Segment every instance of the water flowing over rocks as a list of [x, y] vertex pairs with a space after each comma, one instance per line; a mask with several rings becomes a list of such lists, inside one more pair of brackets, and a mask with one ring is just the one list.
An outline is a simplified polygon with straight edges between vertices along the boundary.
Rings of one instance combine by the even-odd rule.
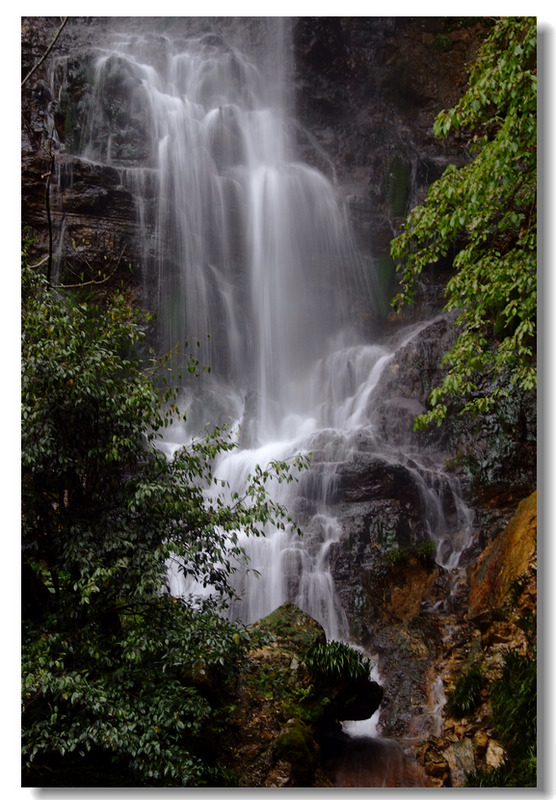
[[[240, 786], [364, 785], [387, 778], [355, 775], [362, 760], [395, 764], [408, 785], [424, 785], [415, 756], [434, 786], [461, 786], [468, 770], [501, 761], [500, 746], [487, 726], [488, 694], [474, 720], [450, 720], [443, 711], [447, 693], [471, 655], [480, 652], [495, 675], [504, 646], [528, 650], [522, 617], [536, 608], [535, 499], [526, 500], [508, 528], [519, 501], [529, 496], [535, 483], [534, 409], [510, 408], [502, 436], [488, 418], [481, 430], [454, 423], [421, 433], [412, 426], [442, 374], [441, 358], [454, 341], [453, 316], [442, 313], [442, 291], [451, 265], [442, 262], [420, 288], [416, 307], [393, 319], [387, 305], [396, 284], [388, 248], [405, 215], [449, 163], [463, 164], [470, 157], [460, 139], [441, 143], [431, 135], [434, 115], [455, 102], [465, 85], [467, 65], [489, 23], [482, 19], [358, 18], [300, 18], [286, 22], [269, 50], [265, 20], [201, 19], [149, 20], [147, 43], [142, 20], [125, 21], [126, 37], [113, 40], [121, 20], [71, 18], [51, 55], [23, 86], [22, 153], [23, 224], [37, 258], [51, 249], [56, 282], [124, 281], [148, 310], [164, 310], [167, 338], [183, 333], [183, 306], [220, 346], [206, 351], [223, 376], [210, 396], [194, 397], [189, 420], [223, 419], [241, 428], [239, 461], [219, 466], [237, 470], [269, 455], [290, 457], [300, 450], [312, 452], [312, 466], [286, 498], [305, 536], [258, 544], [265, 568], [278, 576], [240, 609], [252, 622], [281, 606], [279, 613], [258, 624], [276, 639], [250, 654], [251, 672], [244, 673], [230, 736]], [[310, 684], [301, 656], [311, 642], [326, 639], [323, 627], [284, 600], [317, 609], [330, 638], [350, 638], [378, 659], [383, 691], [370, 681], [355, 702], [326, 687], [333, 730], [324, 736], [294, 708]], [[23, 18], [22, 77], [38, 62], [59, 26], [57, 18]], [[350, 742], [333, 725], [355, 711], [371, 716], [383, 693], [378, 729], [384, 746]], [[195, 102], [181, 103], [161, 79], [166, 55], [175, 56], [176, 82], [187, 64], [198, 67]], [[289, 121], [267, 113], [266, 77], [286, 72], [283, 102]], [[328, 339], [347, 318], [358, 335], [328, 347]], [[175, 153], [186, 159], [195, 152], [193, 168], [176, 181]], [[322, 217], [305, 216], [300, 202], [308, 197]], [[505, 607], [517, 580], [522, 588], [516, 607]], [[286, 287], [275, 279], [286, 261], [291, 268]], [[286, 42], [287, 64], [278, 63], [279, 44]], [[470, 453], [477, 468], [472, 475], [462, 462]], [[206, 99], [213, 86], [232, 95]], [[211, 59], [204, 84], [201, 51]], [[506, 619], [492, 619], [492, 608], [505, 609]], [[263, 51], [267, 72], [254, 66]], [[410, 754], [409, 760], [389, 737], [395, 737]], [[257, 267], [272, 264], [268, 281]], [[267, 219], [254, 218], [258, 208], [266, 208]], [[242, 226], [253, 213], [249, 237]], [[276, 165], [273, 147], [284, 148]], [[256, 316], [246, 302], [252, 291]], [[178, 116], [184, 129], [170, 127]]]
[[[465, 83], [465, 65], [476, 49], [486, 23], [479, 19], [461, 22], [431, 18], [309, 18], [292, 19], [293, 100], [298, 121], [297, 144], [302, 158], [335, 180], [349, 208], [362, 249], [378, 262], [381, 286], [387, 289], [393, 281], [388, 244], [404, 214], [422, 195], [448, 162], [466, 159], [463, 149], [435, 141], [431, 131], [433, 115], [454, 102]], [[23, 224], [30, 227], [43, 253], [49, 236], [44, 184], [52, 166], [57, 172], [60, 154], [79, 172], [85, 169], [80, 154], [94, 99], [93, 81], [96, 46], [121, 25], [141, 36], [142, 20], [74, 17], [68, 21], [50, 57], [23, 87]], [[97, 175], [90, 181], [87, 204], [74, 212], [70, 230], [64, 231], [64, 196], [71, 182], [51, 180], [52, 206], [50, 211], [55, 250], [62, 248], [67, 271], [80, 275], [88, 266], [73, 254], [72, 241], [78, 246], [86, 240], [89, 263], [102, 263], [104, 256], [117, 258], [125, 242], [128, 259], [135, 267], [141, 256], [132, 246], [142, 223], [136, 213], [111, 217], [98, 211], [122, 207], [123, 181], [114, 183], [114, 170], [97, 167]], [[147, 124], [140, 104], [128, 102], [137, 94], [138, 77], [127, 62], [113, 58], [105, 76], [102, 115], [97, 114], [94, 130], [95, 148], [123, 168], [148, 164], [152, 153], [146, 137]], [[216, 38], [214, 26], [222, 32], [218, 35], [238, 38], [238, 28], [233, 19], [161, 18], [148, 21], [151, 31], [159, 36], [161, 56], [167, 36], [197, 35]], [[49, 46], [59, 26], [59, 18], [37, 17], [22, 20], [22, 78], [26, 77]], [[265, 49], [265, 26], [259, 19], [244, 19], [242, 37], [251, 39], [254, 49]], [[49, 123], [54, 125], [55, 140], [48, 135]]]

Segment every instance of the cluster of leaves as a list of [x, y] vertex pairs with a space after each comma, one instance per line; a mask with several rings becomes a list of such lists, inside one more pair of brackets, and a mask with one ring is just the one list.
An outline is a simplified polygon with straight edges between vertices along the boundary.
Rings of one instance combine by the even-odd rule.
[[450, 419], [447, 426], [451, 428], [453, 437], [458, 443], [459, 453], [450, 466], [455, 469], [460, 467], [464, 474], [472, 483], [483, 488], [495, 485], [500, 486], [522, 482], [526, 486], [535, 482], [536, 468], [536, 400], [534, 391], [524, 391], [516, 386], [508, 384], [504, 396], [500, 397], [495, 407], [475, 418], [457, 416]]
[[[192, 614], [180, 602], [165, 602], [157, 608], [146, 606], [130, 620], [124, 612], [120, 616], [121, 630], [111, 635], [85, 618], [79, 630], [69, 630], [50, 615], [43, 617], [40, 637], [34, 625], [24, 624], [23, 679], [23, 726], [24, 782], [28, 785], [124, 785], [201, 785], [218, 782], [217, 755], [210, 740], [220, 732], [220, 716], [225, 705], [224, 697], [204, 686], [203, 676], [221, 680], [224, 687], [228, 672], [243, 656], [246, 634], [239, 636], [238, 630], [207, 610]], [[212, 646], [203, 639], [207, 630], [213, 634]]]
[[307, 650], [303, 658], [309, 670], [317, 677], [327, 680], [341, 680], [346, 679], [354, 683], [368, 678], [370, 673], [370, 663], [368, 658], [347, 644], [343, 642], [333, 640], [325, 643], [316, 643]]
[[[173, 391], [161, 395], [139, 356], [144, 338], [143, 324], [124, 294], [117, 292], [105, 309], [51, 289], [35, 269], [23, 267], [22, 360], [23, 738], [23, 780], [26, 785], [199, 785], [219, 783], [215, 739], [233, 681], [250, 640], [245, 628], [220, 616], [233, 593], [230, 582], [234, 570], [247, 562], [237, 532], [260, 536], [267, 524], [285, 526], [289, 514], [269, 498], [265, 486], [270, 479], [292, 480], [287, 463], [273, 465], [252, 475], [243, 495], [228, 496], [213, 474], [214, 458], [236, 446], [217, 429], [168, 458], [154, 445], [176, 415]], [[171, 598], [167, 586], [169, 565], [208, 592], [208, 599]], [[216, 483], [220, 491], [204, 491]]]
[[537, 782], [536, 746], [537, 728], [537, 664], [534, 650], [528, 655], [522, 655], [509, 649], [504, 655], [503, 666], [501, 677], [493, 684], [490, 694], [493, 721], [496, 735], [506, 750], [506, 759], [504, 764], [495, 769], [477, 771], [467, 777], [467, 786], [482, 787], [535, 787]]
[[475, 662], [460, 673], [453, 689], [447, 697], [446, 706], [446, 712], [451, 716], [460, 718], [465, 717], [472, 713], [478, 705], [481, 695], [481, 691], [486, 684], [485, 677], [482, 669], [479, 664]]
[[536, 659], [533, 653], [527, 656], [521, 655], [515, 651], [509, 649], [504, 655], [503, 669], [501, 678], [493, 687], [491, 694], [494, 723], [501, 740], [509, 746], [527, 747], [536, 741], [537, 720], [536, 701], [536, 680], [537, 676]]
[[468, 90], [455, 107], [439, 114], [434, 123], [434, 134], [444, 137], [456, 129], [469, 139], [473, 160], [459, 169], [451, 165], [430, 188], [425, 203], [411, 211], [399, 236], [391, 243], [391, 253], [402, 272], [402, 291], [392, 301], [396, 307], [412, 301], [421, 273], [427, 266], [446, 259], [455, 249], [454, 272], [446, 288], [446, 310], [457, 309], [458, 338], [442, 362], [447, 368], [443, 383], [432, 391], [429, 400], [432, 408], [417, 419], [417, 427], [424, 427], [433, 421], [440, 424], [446, 415], [451, 396], [467, 397], [464, 412], [483, 412], [493, 407], [506, 393], [509, 383], [530, 391], [536, 387], [536, 97], [536, 20], [530, 17], [500, 18], [492, 29], [471, 69]]

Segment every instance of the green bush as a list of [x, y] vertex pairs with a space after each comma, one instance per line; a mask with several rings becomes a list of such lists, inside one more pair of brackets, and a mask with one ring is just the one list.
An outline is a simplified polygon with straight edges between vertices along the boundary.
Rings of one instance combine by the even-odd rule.
[[502, 743], [512, 751], [525, 756], [536, 742], [537, 720], [537, 711], [536, 707], [537, 697], [536, 687], [537, 675], [536, 661], [534, 657], [521, 655], [515, 651], [509, 650], [505, 653], [501, 679], [494, 684], [491, 691], [492, 714], [497, 733]]
[[[242, 625], [228, 622], [221, 616], [232, 593], [230, 575], [246, 560], [236, 532], [260, 535], [266, 522], [282, 527], [287, 523], [286, 511], [269, 500], [265, 483], [275, 472], [280, 481], [290, 474], [286, 464], [256, 470], [243, 496], [236, 496], [230, 506], [223, 495], [208, 501], [203, 490], [214, 483], [212, 467], [215, 456], [236, 446], [218, 430], [178, 450], [170, 460], [153, 445], [176, 416], [174, 392], [160, 393], [155, 386], [156, 361], [144, 366], [144, 325], [125, 295], [117, 292], [105, 308], [51, 289], [37, 271], [23, 268], [22, 355], [22, 538], [23, 560], [22, 715], [23, 784], [27, 786], [178, 786], [217, 785], [225, 781], [218, 768], [218, 733], [226, 723], [228, 696], [250, 638]], [[166, 587], [169, 561], [182, 573], [211, 591], [210, 599], [171, 598]]]
[[446, 703], [446, 712], [451, 716], [460, 718], [465, 717], [472, 713], [479, 703], [480, 699], [481, 691], [485, 685], [485, 679], [484, 674], [479, 664], [475, 663], [469, 666], [460, 674], [456, 683], [452, 691], [448, 695]]
[[495, 770], [479, 770], [467, 776], [467, 787], [533, 787], [537, 785], [536, 741], [537, 733], [537, 666], [534, 652], [529, 655], [522, 655], [509, 649], [504, 655], [502, 675], [492, 686], [490, 696], [492, 707], [492, 719], [496, 737], [504, 747], [506, 754], [506, 762]]
[[391, 255], [401, 271], [401, 290], [392, 303], [397, 307], [412, 301], [421, 281], [421, 274], [435, 264], [450, 264], [453, 268], [445, 290], [446, 310], [457, 310], [457, 339], [442, 361], [446, 369], [442, 383], [429, 394], [430, 409], [415, 421], [419, 428], [445, 420], [454, 399], [464, 400], [463, 410], [474, 416], [493, 409], [508, 393], [509, 386], [518, 386], [530, 393], [536, 389], [537, 228], [536, 223], [537, 185], [537, 29], [535, 17], [498, 17], [471, 66], [467, 91], [453, 108], [439, 112], [432, 129], [439, 138], [453, 133], [467, 140], [474, 159], [458, 168], [452, 163], [429, 188], [426, 202], [410, 211], [399, 235], [391, 242]]
[[317, 643], [307, 650], [304, 656], [304, 660], [308, 668], [315, 676], [329, 680], [347, 680], [351, 682], [356, 682], [369, 677], [370, 671], [370, 662], [367, 657], [345, 643], [337, 641], [331, 641], [326, 643]]
[[413, 545], [392, 548], [385, 551], [383, 558], [386, 563], [393, 565], [405, 563], [412, 558], [415, 558], [425, 565], [433, 563], [436, 553], [436, 546], [432, 541], [426, 540]]

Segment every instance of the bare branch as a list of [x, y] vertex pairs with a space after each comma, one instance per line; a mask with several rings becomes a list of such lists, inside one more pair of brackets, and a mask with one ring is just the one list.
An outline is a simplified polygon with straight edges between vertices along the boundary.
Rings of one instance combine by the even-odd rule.
[[27, 265], [29, 269], [36, 269], [43, 265], [46, 261], [48, 261], [49, 256], [47, 255], [46, 255], [37, 262], [36, 263]]
[[36, 70], [44, 61], [47, 57], [60, 35], [67, 22], [68, 17], [63, 17], [62, 23], [55, 36], [51, 43], [43, 55], [31, 70], [27, 74], [23, 80], [21, 85], [22, 87]]
[[[72, 284], [60, 284], [53, 286], [53, 288], [60, 289], [79, 288], [92, 285], [100, 285], [108, 282], [116, 273], [119, 267], [127, 245], [125, 243], [114, 267], [110, 274], [105, 276], [101, 279], [93, 279], [88, 281], [84, 281]], [[86, 262], [89, 266], [88, 262]]]

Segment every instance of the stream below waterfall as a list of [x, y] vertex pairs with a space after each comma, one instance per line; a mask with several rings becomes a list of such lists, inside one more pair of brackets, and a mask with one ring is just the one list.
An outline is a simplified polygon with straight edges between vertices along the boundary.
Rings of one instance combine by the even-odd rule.
[[[168, 352], [180, 341], [199, 342], [195, 355], [212, 369], [195, 382], [182, 384], [180, 397], [188, 422], [175, 426], [161, 445], [169, 455], [209, 426], [227, 424], [239, 447], [219, 457], [213, 476], [227, 485], [228, 498], [241, 491], [255, 467], [313, 452], [313, 466], [293, 484], [273, 484], [272, 495], [302, 519], [303, 538], [290, 529], [268, 530], [265, 537], [240, 541], [259, 577], [242, 571], [235, 576], [238, 599], [230, 614], [250, 624], [290, 599], [322, 624], [329, 639], [350, 639], [350, 625], [330, 568], [330, 555], [345, 534], [344, 522], [331, 502], [346, 466], [372, 456], [385, 465], [402, 466], [414, 482], [424, 531], [435, 545], [439, 565], [454, 570], [471, 537], [472, 521], [454, 480], [444, 470], [441, 460], [387, 439], [376, 422], [374, 397], [386, 367], [431, 322], [425, 322], [371, 342], [364, 324], [365, 309], [373, 311], [378, 290], [370, 260], [357, 250], [345, 210], [332, 185], [318, 170], [296, 159], [291, 91], [288, 20], [260, 20], [256, 47], [242, 41], [241, 25], [183, 35], [115, 32], [99, 47], [90, 117], [82, 138], [82, 158], [114, 166], [135, 198], [142, 236], [146, 293], [158, 314], [160, 346]], [[398, 745], [380, 738], [352, 735], [353, 746], [337, 768], [337, 786], [393, 785], [389, 776], [410, 770], [401, 780], [417, 786], [423, 778], [408, 766]], [[112, 122], [116, 115], [129, 114], [137, 121], [137, 149], [148, 141], [147, 156], [139, 166], [129, 158]], [[176, 595], [194, 590], [177, 572], [170, 575], [171, 591]]]

